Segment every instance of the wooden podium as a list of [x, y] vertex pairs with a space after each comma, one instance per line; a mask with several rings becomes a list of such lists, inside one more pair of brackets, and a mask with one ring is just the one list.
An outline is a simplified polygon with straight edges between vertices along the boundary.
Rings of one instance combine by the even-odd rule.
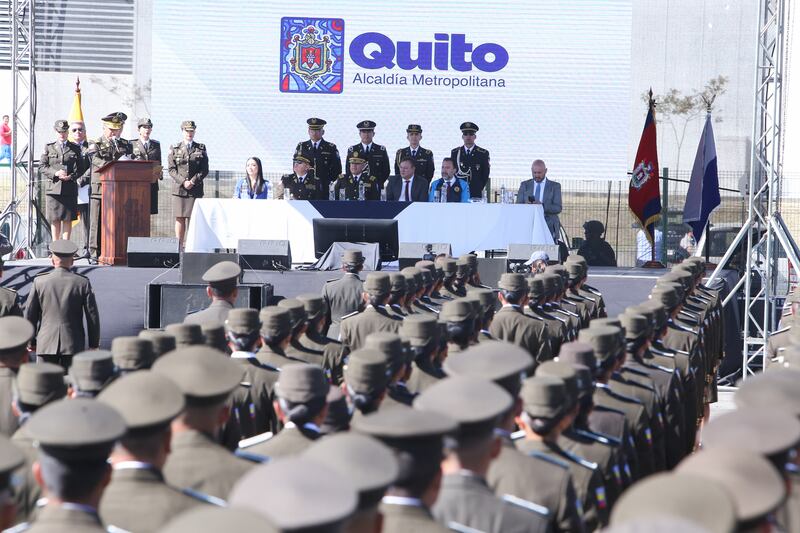
[[150, 185], [155, 179], [154, 168], [158, 163], [151, 161], [118, 160], [107, 164], [99, 169], [102, 195], [101, 212], [101, 255], [98, 262], [113, 265], [127, 265], [127, 237], [150, 237]]

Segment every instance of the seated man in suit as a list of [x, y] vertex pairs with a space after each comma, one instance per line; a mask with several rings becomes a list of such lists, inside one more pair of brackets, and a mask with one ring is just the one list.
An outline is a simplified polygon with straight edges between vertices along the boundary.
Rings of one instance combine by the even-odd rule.
[[437, 197], [441, 198], [440, 202], [458, 202], [465, 203], [470, 202], [470, 191], [468, 181], [455, 177], [456, 171], [455, 161], [450, 156], [443, 159], [441, 168], [442, 178], [434, 181], [431, 185], [428, 201], [433, 202], [437, 201]]
[[424, 202], [428, 202], [428, 182], [423, 178], [415, 176], [415, 171], [416, 161], [410, 158], [405, 158], [400, 162], [399, 167], [400, 176], [392, 176], [389, 180], [386, 192], [386, 197], [387, 201], [400, 201], [411, 202], [415, 201]]
[[560, 228], [559, 214], [562, 210], [561, 186], [557, 182], [547, 179], [547, 169], [544, 161], [537, 159], [532, 164], [532, 179], [523, 181], [520, 186], [515, 203], [523, 203], [542, 204], [546, 222], [555, 242], [557, 242]]

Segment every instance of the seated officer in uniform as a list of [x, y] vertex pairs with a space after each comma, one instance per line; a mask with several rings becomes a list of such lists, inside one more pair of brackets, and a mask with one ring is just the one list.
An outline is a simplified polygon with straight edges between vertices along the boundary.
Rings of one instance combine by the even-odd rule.
[[209, 498], [191, 491], [174, 488], [164, 481], [162, 469], [170, 452], [171, 431], [169, 423], [182, 412], [185, 404], [183, 394], [175, 383], [165, 377], [149, 371], [140, 371], [117, 380], [101, 393], [97, 400], [115, 409], [125, 420], [127, 431], [115, 448], [110, 458], [113, 470], [111, 482], [105, 491], [100, 503], [100, 517], [106, 523], [111, 523], [130, 531], [156, 531], [179, 513], [206, 503]]
[[38, 459], [33, 465], [33, 474], [48, 501], [37, 513], [34, 523], [27, 531], [34, 532], [65, 531], [106, 532], [97, 511], [103, 493], [111, 478], [111, 467], [107, 460], [115, 444], [125, 431], [125, 421], [112, 407], [90, 399], [74, 399], [55, 402], [37, 411], [26, 424], [26, 431], [38, 447]]
[[209, 268], [204, 274], [202, 278], [208, 285], [206, 292], [211, 301], [209, 307], [201, 311], [189, 315], [184, 319], [185, 323], [202, 325], [209, 324], [224, 324], [228, 314], [234, 307], [238, 294], [237, 281], [242, 272], [241, 268], [237, 263], [230, 261], [222, 261]]
[[293, 173], [281, 176], [281, 185], [276, 192], [276, 198], [285, 198], [285, 190], [291, 194], [289, 199], [300, 200], [310, 200], [327, 199], [327, 193], [323, 188], [322, 183], [316, 176], [311, 166], [311, 161], [301, 153], [296, 153], [293, 160]]
[[467, 377], [451, 377], [443, 380], [427, 389], [414, 403], [415, 409], [442, 414], [454, 418], [459, 425], [454, 437], [455, 445], [447, 449], [442, 463], [443, 479], [437, 500], [432, 510], [435, 517], [441, 524], [448, 525], [452, 522], [482, 531], [498, 533], [508, 531], [549, 532], [548, 516], [549, 512], [545, 507], [513, 497], [497, 498], [487, 484], [486, 477], [490, 464], [501, 450], [501, 441], [494, 431], [500, 418], [512, 405], [513, 399], [503, 388], [489, 381]]
[[578, 255], [583, 256], [589, 266], [617, 266], [617, 263], [614, 251], [610, 244], [602, 237], [606, 229], [601, 222], [596, 220], [590, 220], [584, 224], [585, 241], [578, 250]]
[[380, 200], [381, 196], [382, 184], [378, 177], [369, 169], [364, 155], [360, 155], [359, 151], [354, 151], [348, 156], [349, 173], [340, 175], [336, 181], [334, 188], [335, 197], [338, 201], [342, 199], [351, 201], [356, 200], [360, 200], [361, 189], [363, 185], [364, 200]]
[[453, 158], [444, 158], [442, 164], [442, 177], [432, 182], [429, 193], [428, 202], [436, 202], [437, 198], [442, 202], [458, 202], [465, 203], [470, 201], [470, 191], [468, 181], [456, 177], [456, 170]]

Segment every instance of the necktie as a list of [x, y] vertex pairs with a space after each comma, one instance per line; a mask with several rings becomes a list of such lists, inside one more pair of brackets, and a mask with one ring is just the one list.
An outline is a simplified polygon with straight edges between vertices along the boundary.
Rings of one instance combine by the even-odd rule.
[[410, 179], [406, 180], [404, 180], [405, 192], [404, 191], [405, 197], [405, 201], [410, 201]]
[[448, 195], [450, 186], [450, 184], [449, 182], [445, 182], [444, 193], [444, 200], [446, 203]]
[[319, 144], [320, 143], [316, 142], [314, 144], [314, 150], [317, 151], [319, 146]]
[[146, 142], [143, 144], [145, 152], [149, 150], [149, 142]]
[[414, 158], [416, 157], [416, 149], [415, 149], [411, 151], [411, 157]]
[[191, 151], [192, 145], [191, 141], [190, 143], [187, 143], [187, 151]]
[[535, 192], [534, 194], [535, 200], [541, 202], [540, 192], [541, 188], [541, 184], [540, 182], [536, 182]]
[[371, 146], [367, 145], [364, 151], [365, 155], [369, 155], [370, 151], [370, 147]]
[[66, 141], [62, 143], [62, 152], [65, 152], [66, 151], [67, 143]]
[[468, 158], [470, 156], [471, 150], [469, 149], [465, 149], [465, 153]]

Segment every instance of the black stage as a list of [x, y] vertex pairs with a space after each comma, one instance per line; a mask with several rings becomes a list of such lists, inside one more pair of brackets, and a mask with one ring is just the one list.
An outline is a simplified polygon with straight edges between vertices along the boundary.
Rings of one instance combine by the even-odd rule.
[[[147, 285], [152, 282], [179, 282], [180, 276], [178, 268], [169, 269], [157, 268], [137, 268], [84, 265], [85, 261], [79, 261], [75, 268], [77, 272], [89, 278], [95, 291], [101, 318], [101, 347], [108, 349], [113, 338], [118, 336], [135, 335], [143, 328], [145, 316], [145, 296]], [[589, 275], [589, 283], [603, 292], [609, 316], [615, 316], [623, 311], [626, 307], [640, 303], [646, 299], [658, 276], [662, 275], [667, 270], [647, 270], [631, 268], [591, 268]], [[249, 271], [244, 274], [244, 283], [269, 283], [273, 285], [275, 296], [290, 298], [305, 293], [320, 293], [325, 281], [339, 277], [337, 272], [291, 270], [283, 273], [272, 271]], [[51, 268], [48, 259], [6, 262], [1, 284], [18, 291], [24, 301], [27, 296], [32, 278]], [[729, 359], [741, 363], [741, 341], [730, 336], [727, 343]], [[728, 335], [738, 333], [729, 327]], [[726, 321], [729, 325], [735, 318]], [[738, 352], [731, 352], [738, 347]]]

